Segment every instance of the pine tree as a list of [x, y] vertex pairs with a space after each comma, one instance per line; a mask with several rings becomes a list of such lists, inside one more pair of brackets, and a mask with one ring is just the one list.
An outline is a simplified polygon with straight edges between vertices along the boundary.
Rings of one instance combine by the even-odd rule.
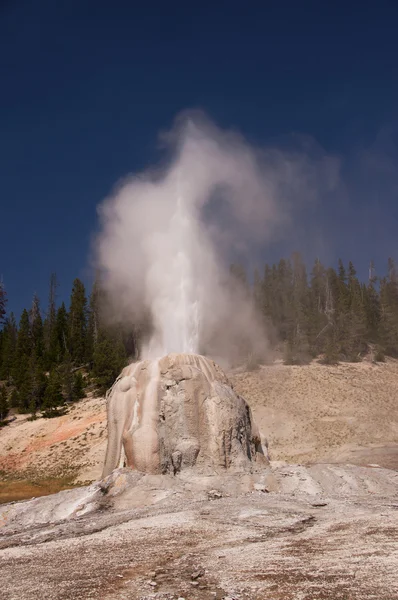
[[35, 294], [34, 296], [30, 313], [31, 332], [32, 346], [32, 350], [38, 360], [39, 359], [43, 358], [44, 348], [43, 324], [40, 309], [39, 298]]
[[346, 358], [351, 361], [358, 361], [361, 354], [366, 350], [366, 317], [361, 286], [356, 276], [356, 272], [352, 262], [349, 262], [348, 277], [348, 310], [346, 316], [346, 321], [344, 347]]
[[64, 401], [62, 394], [62, 388], [59, 374], [56, 368], [50, 372], [44, 396], [43, 405], [43, 416], [47, 418], [58, 416], [60, 413], [60, 407], [63, 407]]
[[101, 296], [99, 278], [97, 277], [94, 282], [90, 297], [89, 306], [89, 311], [87, 332], [86, 355], [86, 359], [89, 364], [90, 368], [92, 368], [93, 362], [95, 343], [96, 344], [100, 327], [100, 306]]
[[75, 402], [85, 397], [84, 384], [84, 379], [82, 373], [79, 371], [74, 374], [73, 378], [72, 389], [72, 398]]
[[41, 409], [47, 383], [47, 378], [44, 371], [42, 359], [33, 353], [32, 356], [29, 367], [30, 373], [30, 383], [29, 406], [29, 412], [34, 416], [37, 411]]
[[8, 403], [6, 387], [1, 385], [0, 390], [0, 423], [5, 420], [8, 414], [9, 409], [9, 405]]
[[56, 274], [52, 273], [50, 277], [48, 304], [46, 318], [44, 324], [44, 335], [45, 357], [45, 364], [47, 368], [50, 368], [57, 362], [59, 350], [58, 339], [56, 327], [56, 319], [57, 315], [56, 306], [56, 292], [58, 285]]
[[32, 344], [32, 339], [28, 312], [25, 308], [21, 315], [18, 331], [15, 358], [12, 370], [12, 380], [17, 387], [20, 401], [20, 407], [22, 411], [27, 411], [30, 403], [31, 383], [30, 363], [33, 349]]
[[364, 300], [364, 306], [366, 322], [366, 337], [369, 342], [376, 344], [380, 344], [381, 310], [379, 293], [376, 288], [377, 282], [377, 278], [375, 274], [373, 262], [371, 262], [369, 269], [369, 278], [367, 286], [363, 285], [362, 288], [362, 293]]
[[34, 296], [30, 316], [32, 350], [29, 363], [30, 379], [30, 383], [31, 387], [30, 392], [29, 410], [34, 417], [40, 408], [42, 403], [47, 380], [45, 375], [44, 366], [44, 337], [42, 317], [41, 317], [39, 300], [36, 294]]
[[276, 321], [276, 326], [282, 341], [287, 341], [292, 340], [294, 328], [294, 316], [293, 293], [293, 277], [291, 264], [289, 260], [281, 259], [278, 264], [276, 271], [276, 278], [274, 279], [275, 291], [275, 300], [273, 309], [274, 317]]
[[74, 364], [79, 365], [83, 364], [86, 356], [86, 352], [87, 314], [87, 302], [85, 294], [85, 289], [83, 284], [79, 279], [75, 279], [73, 285], [68, 322], [68, 326], [69, 350]]
[[309, 311], [309, 293], [306, 269], [300, 254], [296, 252], [292, 256], [293, 267], [292, 300], [293, 327], [288, 341], [290, 346], [291, 354], [291, 359], [293, 364], [303, 364], [308, 362], [310, 354], [308, 333], [309, 327], [308, 319]]
[[0, 325], [4, 323], [5, 319], [6, 313], [7, 295], [2, 281], [0, 281]]
[[17, 335], [17, 327], [13, 313], [12, 312], [7, 320], [1, 334], [2, 343], [1, 347], [0, 379], [5, 380], [9, 385], [11, 382], [12, 371], [16, 357]]
[[315, 356], [324, 351], [325, 347], [325, 333], [332, 325], [333, 310], [330, 304], [330, 297], [328, 279], [325, 268], [318, 258], [316, 260], [311, 272], [309, 293], [308, 324], [308, 335], [311, 354]]
[[55, 341], [53, 342], [56, 349], [56, 364], [60, 364], [64, 358], [65, 354], [68, 350], [68, 314], [64, 303], [63, 302], [57, 311], [55, 326]]
[[398, 277], [393, 259], [389, 259], [388, 264], [388, 276], [382, 279], [380, 286], [381, 322], [381, 345], [387, 355], [398, 357]]
[[63, 395], [66, 402], [73, 402], [73, 367], [72, 358], [69, 352], [67, 350], [59, 367], [59, 376], [62, 387]]
[[258, 312], [262, 312], [263, 294], [263, 283], [260, 277], [257, 267], [254, 271], [253, 286], [253, 299], [254, 305]]
[[101, 330], [99, 333], [97, 342], [94, 351], [93, 376], [98, 388], [99, 393], [103, 394], [111, 386], [125, 364], [126, 358], [125, 349], [122, 340], [120, 330], [112, 333]]
[[274, 316], [273, 311], [273, 299], [274, 301], [273, 284], [272, 269], [267, 263], [264, 268], [264, 273], [262, 285], [262, 299], [261, 306], [262, 312], [264, 316], [272, 321]]

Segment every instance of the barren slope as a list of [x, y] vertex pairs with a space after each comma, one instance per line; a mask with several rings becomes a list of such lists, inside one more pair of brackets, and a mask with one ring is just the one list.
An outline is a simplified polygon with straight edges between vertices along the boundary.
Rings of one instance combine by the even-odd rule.
[[19, 415], [16, 420], [0, 430], [0, 469], [4, 477], [16, 477], [34, 479], [75, 476], [81, 481], [94, 480], [100, 476], [106, 447], [106, 412], [105, 399], [86, 399], [72, 406], [67, 414], [61, 417], [29, 421], [27, 415]]
[[254, 372], [235, 373], [231, 378], [237, 391], [244, 396], [253, 409], [255, 419], [262, 431], [268, 439], [271, 459], [293, 462], [346, 461], [362, 464], [377, 463], [390, 468], [398, 468], [398, 361], [390, 360], [384, 364], [373, 365], [367, 362], [326, 366], [314, 362], [307, 366], [287, 366], [281, 365], [265, 366]]

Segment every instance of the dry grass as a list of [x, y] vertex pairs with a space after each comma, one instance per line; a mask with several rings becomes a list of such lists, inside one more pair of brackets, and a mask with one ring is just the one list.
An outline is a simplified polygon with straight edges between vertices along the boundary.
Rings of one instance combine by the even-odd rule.
[[0, 504], [15, 501], [28, 499], [35, 497], [45, 496], [51, 494], [74, 487], [73, 480], [72, 478], [55, 478], [53, 479], [44, 479], [37, 482], [26, 480], [21, 480], [0, 482]]

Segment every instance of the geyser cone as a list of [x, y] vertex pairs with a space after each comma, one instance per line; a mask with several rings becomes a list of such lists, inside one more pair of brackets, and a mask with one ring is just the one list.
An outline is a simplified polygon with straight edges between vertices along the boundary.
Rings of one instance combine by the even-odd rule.
[[154, 361], [145, 360], [126, 367], [116, 381], [108, 396], [108, 443], [103, 478], [125, 462], [127, 466], [148, 473], [176, 473], [183, 469], [194, 468], [204, 472], [219, 472], [226, 469], [245, 471], [250, 470], [252, 462], [263, 455], [258, 431], [253, 423], [251, 411], [245, 400], [235, 393], [220, 367], [208, 358], [194, 354], [170, 354]]

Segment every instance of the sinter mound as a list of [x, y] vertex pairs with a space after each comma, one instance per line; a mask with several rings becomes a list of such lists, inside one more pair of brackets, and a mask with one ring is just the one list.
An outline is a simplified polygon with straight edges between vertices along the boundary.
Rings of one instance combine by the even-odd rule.
[[174, 473], [193, 467], [202, 472], [216, 472], [227, 469], [235, 471], [249, 471], [253, 461], [264, 459], [259, 433], [253, 422], [250, 408], [243, 398], [236, 394], [224, 373], [213, 361], [200, 355], [186, 354], [170, 354], [158, 360], [137, 362], [125, 368], [110, 391], [108, 398], [108, 442], [103, 477], [109, 475], [116, 467], [125, 465], [145, 473]]

